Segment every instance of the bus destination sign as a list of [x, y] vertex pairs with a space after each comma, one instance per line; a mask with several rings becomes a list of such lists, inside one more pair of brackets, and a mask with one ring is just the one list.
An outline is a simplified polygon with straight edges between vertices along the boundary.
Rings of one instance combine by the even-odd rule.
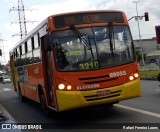
[[109, 22], [124, 22], [123, 16], [121, 12], [94, 12], [96, 13], [92, 12], [91, 13], [87, 13], [73, 14], [58, 16], [53, 17], [54, 24], [55, 28], [61, 28], [65, 26], [68, 26], [82, 24], [96, 23]]

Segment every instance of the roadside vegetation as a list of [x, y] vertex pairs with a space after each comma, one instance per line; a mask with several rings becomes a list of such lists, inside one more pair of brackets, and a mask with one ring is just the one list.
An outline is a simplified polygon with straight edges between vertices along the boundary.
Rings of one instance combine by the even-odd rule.
[[143, 77], [152, 77], [153, 78], [158, 77], [158, 75], [160, 72], [160, 70], [158, 69], [150, 69], [148, 70], [140, 70], [140, 76]]

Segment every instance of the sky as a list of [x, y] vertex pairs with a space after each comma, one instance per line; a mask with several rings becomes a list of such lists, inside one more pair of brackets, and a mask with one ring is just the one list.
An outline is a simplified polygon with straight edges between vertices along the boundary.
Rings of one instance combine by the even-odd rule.
[[[136, 16], [136, 4], [137, 6], [139, 16], [144, 16], [144, 12], [148, 12], [149, 14], [149, 21], [141, 20], [139, 20], [140, 29], [140, 33], [141, 39], [150, 39], [157, 36], [156, 35], [155, 30], [155, 26], [160, 25], [160, 14], [159, 16], [160, 9], [159, 4], [160, 6], [160, 0], [106, 0], [52, 0], [22, 0], [25, 10], [25, 17], [28, 22], [26, 26], [27, 26], [27, 32], [29, 32], [37, 25], [48, 16], [51, 15], [60, 13], [76, 11], [93, 10], [120, 10], [125, 12], [128, 19], [128, 21], [131, 17]], [[6, 64], [8, 62], [9, 58], [9, 50], [20, 40], [20, 36], [16, 36], [19, 34], [20, 30], [19, 24], [17, 23], [19, 18], [18, 16], [18, 12], [12, 10], [16, 10], [18, 7], [18, 0], [1, 0], [0, 9], [0, 49], [2, 49], [2, 56], [0, 57], [0, 61], [2, 64]], [[129, 21], [129, 23], [132, 35], [134, 40], [139, 39], [138, 24], [138, 23], [134, 18]]]

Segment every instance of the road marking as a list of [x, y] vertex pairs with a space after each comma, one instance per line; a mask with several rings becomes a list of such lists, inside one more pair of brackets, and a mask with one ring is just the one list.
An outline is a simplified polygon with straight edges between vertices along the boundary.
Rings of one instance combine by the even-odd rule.
[[143, 110], [131, 107], [118, 104], [115, 104], [115, 106], [129, 110], [141, 113], [155, 117], [160, 118], [160, 114], [156, 113]]
[[11, 91], [11, 89], [9, 88], [3, 88], [4, 91]]
[[10, 113], [0, 104], [0, 112], [7, 116], [9, 118], [13, 120], [14, 120], [14, 119]]
[[154, 89], [159, 92], [160, 92], [160, 89]]

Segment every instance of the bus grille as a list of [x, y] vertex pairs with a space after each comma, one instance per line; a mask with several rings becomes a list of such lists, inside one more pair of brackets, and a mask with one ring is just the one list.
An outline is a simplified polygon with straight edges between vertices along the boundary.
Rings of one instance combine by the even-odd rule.
[[[82, 83], [88, 84], [99, 83], [111, 81], [118, 79], [117, 77], [110, 78], [109, 75], [104, 75], [104, 76], [90, 77], [84, 78], [80, 78], [78, 79], [84, 82]], [[97, 81], [97, 79], [98, 79], [98, 80]]]
[[104, 99], [107, 99], [115, 97], [120, 96], [121, 92], [121, 90], [119, 90], [117, 91], [112, 92], [108, 95], [100, 96], [96, 95], [84, 96], [85, 100], [88, 101], [92, 101]]

